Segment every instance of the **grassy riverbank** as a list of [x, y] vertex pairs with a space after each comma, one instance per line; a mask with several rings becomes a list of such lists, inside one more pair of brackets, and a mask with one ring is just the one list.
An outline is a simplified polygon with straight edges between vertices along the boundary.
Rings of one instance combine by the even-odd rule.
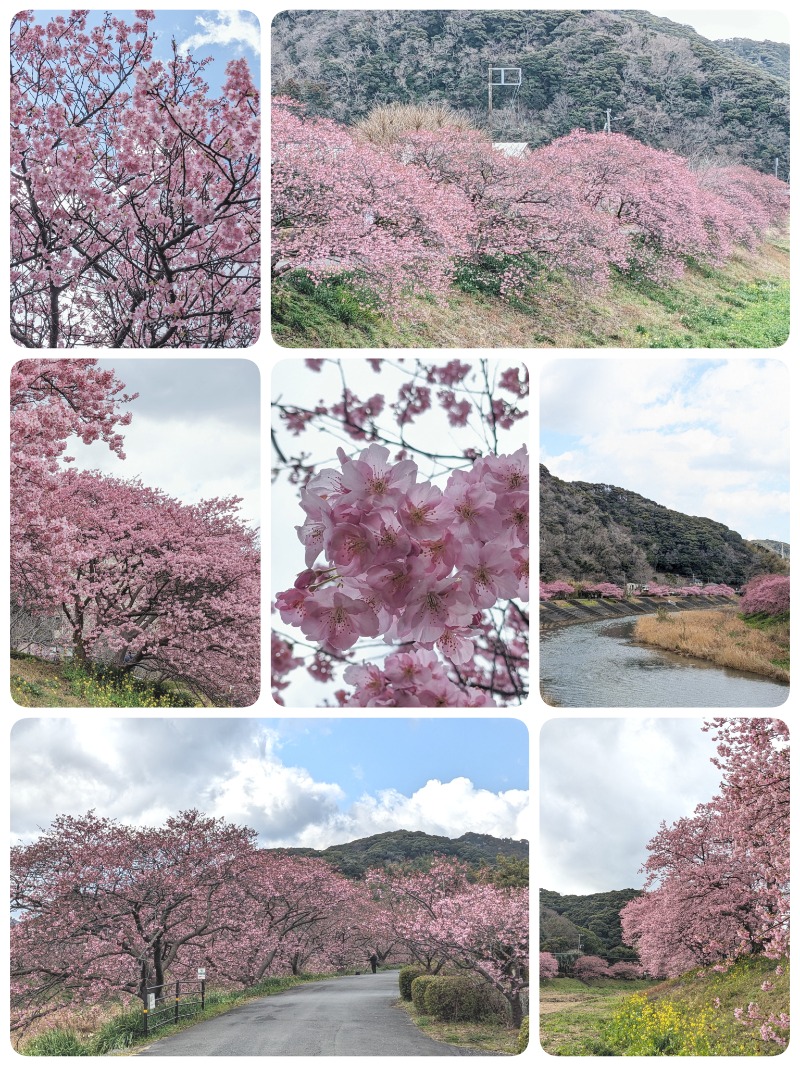
[[680, 655], [710, 661], [719, 666], [745, 671], [779, 681], [789, 681], [789, 619], [774, 619], [770, 621], [759, 619], [747, 620], [736, 614], [734, 608], [715, 610], [702, 610], [678, 615], [665, 612], [640, 618], [636, 621], [635, 639], [642, 644], [670, 651]]
[[361, 348], [410, 347], [418, 348], [531, 347], [719, 348], [776, 347], [786, 343], [789, 329], [789, 236], [777, 235], [752, 252], [741, 250], [719, 269], [691, 262], [680, 282], [659, 286], [617, 275], [607, 290], [587, 293], [558, 276], [542, 274], [521, 300], [505, 301], [485, 278], [478, 286], [465, 275], [442, 306], [420, 296], [413, 301], [410, 314], [394, 324], [383, 316], [375, 301], [354, 291], [348, 280], [334, 278], [317, 287], [300, 272], [275, 284], [272, 297], [273, 337], [283, 347]]
[[[540, 982], [540, 1040], [542, 1048], [551, 1055], [564, 1056], [696, 1055], [703, 1056], [737, 1055], [768, 1056], [780, 1054], [783, 1048], [773, 1040], [763, 1041], [759, 1024], [748, 1026], [737, 1020], [733, 1010], [757, 1003], [763, 1018], [789, 1012], [789, 977], [787, 960], [782, 960], [784, 973], [776, 975], [776, 961], [758, 957], [740, 960], [725, 973], [697, 970], [665, 982], [626, 982], [599, 979], [587, 986], [574, 979], [561, 978]], [[773, 986], [768, 993], [762, 989], [766, 981]], [[777, 1028], [776, 1034], [787, 1038], [788, 1033]]]

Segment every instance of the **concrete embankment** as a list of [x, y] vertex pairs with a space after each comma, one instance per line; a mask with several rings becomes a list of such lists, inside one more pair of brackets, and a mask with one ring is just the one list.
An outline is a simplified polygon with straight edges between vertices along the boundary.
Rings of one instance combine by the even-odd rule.
[[665, 607], [669, 612], [678, 613], [686, 611], [732, 606], [738, 603], [738, 598], [719, 596], [699, 596], [668, 600], [646, 597], [632, 597], [621, 601], [604, 599], [590, 600], [576, 600], [540, 601], [540, 629], [547, 630], [566, 625], [634, 615], [655, 614], [660, 607]]

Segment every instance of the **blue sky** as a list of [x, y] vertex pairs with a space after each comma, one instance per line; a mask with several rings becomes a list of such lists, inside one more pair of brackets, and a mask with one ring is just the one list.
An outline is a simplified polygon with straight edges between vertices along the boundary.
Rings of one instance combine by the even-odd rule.
[[671, 509], [721, 522], [748, 539], [789, 540], [789, 379], [787, 367], [777, 359], [665, 359], [642, 357], [556, 360], [543, 365], [541, 377], [540, 424], [540, 458], [551, 473], [564, 480], [613, 484], [640, 494]]
[[[203, 73], [212, 95], [220, 94], [225, 78], [225, 66], [230, 60], [244, 56], [248, 62], [255, 85], [260, 86], [260, 29], [258, 17], [251, 10], [223, 11], [211, 9], [155, 9], [155, 19], [151, 26], [157, 34], [153, 57], [167, 62], [172, 56], [171, 41], [173, 36], [181, 51], [189, 50], [198, 61], [213, 56], [214, 62], [206, 66]], [[55, 15], [65, 15], [66, 9], [35, 9], [37, 22], [45, 22]], [[119, 9], [111, 12], [129, 25], [135, 21], [134, 9]], [[100, 22], [106, 7], [90, 14], [88, 23], [90, 27]]]
[[285, 757], [298, 761], [316, 776], [323, 776], [335, 767], [337, 783], [344, 789], [348, 800], [354, 800], [364, 791], [373, 792], [388, 786], [407, 794], [429, 779], [449, 780], [465, 775], [479, 788], [500, 791], [510, 788], [528, 788], [527, 732], [525, 726], [516, 720], [452, 719], [329, 719], [283, 720], [280, 725]]
[[193, 808], [257, 829], [262, 845], [323, 847], [377, 833], [408, 829], [456, 838], [469, 831], [530, 840], [528, 797], [529, 733], [521, 721], [501, 718], [352, 719], [80, 718], [21, 719], [11, 730], [12, 840], [31, 840], [60, 813], [82, 815], [88, 810], [132, 824], [158, 825], [177, 811]]

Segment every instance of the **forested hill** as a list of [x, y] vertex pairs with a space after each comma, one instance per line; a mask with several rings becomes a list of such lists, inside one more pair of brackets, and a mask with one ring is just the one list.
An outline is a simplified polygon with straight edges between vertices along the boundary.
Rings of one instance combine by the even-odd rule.
[[596, 954], [613, 959], [634, 959], [637, 952], [622, 944], [622, 933], [619, 914], [625, 904], [642, 893], [639, 889], [625, 889], [585, 895], [565, 895], [543, 888], [540, 892], [540, 951], [564, 952], [577, 949], [579, 934], [581, 947], [585, 954]]
[[706, 583], [723, 583], [738, 587], [758, 573], [787, 571], [786, 564], [779, 556], [711, 519], [687, 515], [667, 508], [636, 493], [612, 485], [562, 481], [540, 465], [540, 575], [543, 580], [610, 581], [622, 585], [627, 581], [642, 582], [658, 578], [698, 579]]
[[455, 857], [476, 868], [482, 865], [497, 866], [498, 856], [527, 863], [529, 855], [529, 845], [526, 841], [468, 832], [455, 839], [416, 831], [400, 830], [379, 834], [318, 850], [302, 848], [281, 849], [291, 854], [299, 854], [322, 858], [349, 877], [360, 878], [369, 869], [382, 867], [392, 863], [418, 863], [425, 866], [435, 854]]
[[379, 104], [443, 101], [470, 114], [478, 126], [487, 127], [487, 67], [513, 66], [522, 68], [521, 87], [495, 89], [492, 133], [496, 139], [544, 144], [577, 128], [601, 131], [610, 108], [614, 130], [699, 161], [714, 157], [772, 171], [777, 156], [788, 169], [788, 96], [783, 49], [769, 42], [709, 41], [686, 26], [640, 11], [471, 11], [322, 10], [281, 12], [273, 21], [273, 92], [304, 100], [310, 111], [351, 125]]
[[732, 38], [714, 41], [715, 46], [738, 57], [758, 67], [772, 76], [780, 78], [788, 83], [790, 70], [790, 48], [788, 44], [769, 41], [756, 41], [739, 38]]

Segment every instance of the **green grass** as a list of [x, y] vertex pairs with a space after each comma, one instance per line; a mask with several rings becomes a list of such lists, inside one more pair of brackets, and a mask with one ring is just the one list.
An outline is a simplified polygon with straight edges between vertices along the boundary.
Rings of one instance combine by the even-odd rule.
[[780, 642], [786, 654], [769, 660], [773, 665], [788, 672], [790, 671], [790, 617], [789, 612], [776, 615], [771, 615], [764, 613], [760, 613], [752, 615], [738, 615], [747, 626], [772, 634], [776, 640]]
[[[789, 330], [789, 265], [787, 240], [779, 234], [754, 251], [738, 251], [722, 269], [691, 261], [682, 280], [662, 286], [616, 273], [607, 289], [588, 292], [520, 257], [484, 257], [478, 264], [460, 265], [449, 298], [440, 306], [424, 295], [416, 297], [396, 322], [383, 313], [380, 303], [351, 275], [340, 275], [315, 285], [303, 270], [284, 275], [272, 285], [273, 339], [284, 347], [339, 348], [457, 348], [548, 347], [711, 348], [772, 348], [786, 343]], [[522, 296], [501, 297], [501, 272], [511, 261], [525, 271], [530, 283]]]
[[[776, 961], [760, 957], [741, 959], [723, 974], [710, 969], [695, 971], [661, 983], [630, 982], [620, 988], [620, 982], [595, 982], [591, 988], [565, 979], [542, 982], [541, 1045], [552, 1055], [645, 1055], [712, 1056], [729, 1055], [770, 1056], [782, 1053], [783, 1047], [775, 1041], [761, 1039], [760, 1028], [769, 1015], [789, 1014], [789, 961], [781, 960], [785, 973], [776, 975]], [[750, 1027], [735, 1018], [734, 1010], [742, 1007], [746, 1015], [749, 1003], [757, 1004], [762, 1016]], [[789, 1036], [776, 1023], [772, 1030], [784, 1039]], [[774, 986], [765, 993], [761, 986], [766, 981]]]
[[21, 706], [46, 707], [78, 706], [89, 707], [138, 707], [155, 708], [178, 707], [198, 707], [203, 705], [179, 686], [169, 682], [155, 683], [145, 681], [125, 672], [106, 667], [83, 667], [74, 662], [54, 663], [38, 659], [32, 656], [11, 652], [10, 690], [14, 702]]
[[406, 1012], [417, 1027], [434, 1040], [454, 1046], [467, 1048], [476, 1053], [491, 1054], [518, 1054], [519, 1031], [512, 1028], [505, 1021], [494, 1018], [478, 1021], [446, 1022], [420, 1012], [410, 1003], [401, 1000], [399, 1006]]
[[717, 293], [713, 303], [706, 303], [694, 296], [682, 306], [675, 300], [670, 309], [680, 311], [680, 329], [658, 330], [648, 338], [648, 348], [740, 348], [745, 347], [764, 348], [781, 346], [787, 341], [789, 332], [789, 281], [758, 281], [753, 283], [739, 285], [727, 292]]

